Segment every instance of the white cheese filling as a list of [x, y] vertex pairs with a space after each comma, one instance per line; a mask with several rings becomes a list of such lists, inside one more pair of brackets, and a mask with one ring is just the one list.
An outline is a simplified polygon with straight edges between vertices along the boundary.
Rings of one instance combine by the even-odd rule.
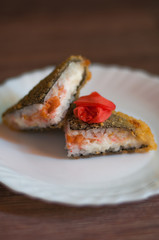
[[[74, 96], [76, 93], [77, 87], [80, 83], [83, 77], [84, 69], [83, 64], [79, 62], [71, 62], [67, 68], [64, 71], [45, 97], [44, 102], [44, 103], [50, 99], [51, 98], [56, 96], [59, 97], [60, 103], [60, 104], [56, 109], [54, 112], [49, 114], [48, 119], [34, 118], [34, 117], [30, 119], [32, 120], [27, 121], [25, 115], [28, 118], [40, 111], [44, 106], [44, 104], [34, 104], [30, 106], [25, 107], [22, 109], [10, 114], [6, 115], [5, 118], [8, 124], [16, 127], [21, 129], [38, 127], [39, 128], [43, 128], [47, 127], [51, 125], [58, 124], [65, 116], [69, 107], [71, 102], [74, 100]], [[64, 89], [63, 90], [59, 93], [60, 89]]]

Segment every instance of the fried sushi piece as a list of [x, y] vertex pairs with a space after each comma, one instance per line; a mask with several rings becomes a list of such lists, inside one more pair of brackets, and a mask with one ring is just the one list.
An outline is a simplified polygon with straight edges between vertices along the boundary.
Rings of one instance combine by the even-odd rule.
[[78, 158], [81, 157], [93, 155], [104, 155], [118, 153], [123, 153], [136, 152], [140, 153], [147, 152], [151, 150], [155, 150], [157, 148], [157, 144], [155, 143], [153, 135], [148, 125], [144, 122], [136, 119], [120, 112], [116, 112], [114, 111], [110, 117], [106, 121], [99, 123], [89, 124], [80, 120], [76, 118], [73, 114], [69, 116], [65, 129], [66, 147], [68, 151], [68, 157]]
[[66, 115], [71, 103], [76, 99], [79, 93], [80, 88], [84, 85], [91, 75], [88, 68], [90, 61], [86, 59], [81, 56], [70, 56], [66, 61], [61, 64], [51, 73], [44, 79], [39, 82], [28, 94], [15, 105], [8, 109], [3, 115], [3, 122], [13, 129], [20, 130], [38, 129], [55, 128], [60, 128], [64, 123]]

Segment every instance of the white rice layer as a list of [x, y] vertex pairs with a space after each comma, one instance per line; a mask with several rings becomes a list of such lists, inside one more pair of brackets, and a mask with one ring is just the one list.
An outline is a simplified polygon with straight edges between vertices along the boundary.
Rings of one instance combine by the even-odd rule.
[[[104, 128], [85, 130], [72, 130], [68, 127], [67, 126], [66, 133], [66, 146], [68, 150], [68, 157], [72, 156], [77, 157], [82, 154], [82, 155], [86, 155], [107, 152], [105, 151], [118, 152], [120, 149], [120, 147], [127, 149], [135, 147], [135, 148], [139, 148], [142, 144], [138, 139], [129, 132], [121, 129], [116, 128], [112, 128], [104, 129]], [[68, 135], [74, 140], [68, 141], [67, 137]]]
[[[11, 114], [6, 115], [5, 119], [9, 125], [17, 126], [15, 127], [17, 128], [24, 129], [28, 128], [32, 128], [36, 127], [43, 128], [47, 127], [51, 125], [58, 124], [65, 116], [69, 107], [71, 102], [74, 100], [74, 96], [76, 93], [77, 87], [80, 83], [83, 77], [84, 69], [82, 63], [78, 62], [71, 62], [69, 65], [61, 75], [54, 85], [45, 97], [44, 102], [44, 104], [34, 104], [30, 106], [28, 106]], [[55, 96], [58, 96], [60, 101], [60, 105], [56, 108], [55, 112], [49, 114], [48, 118], [46, 119], [36, 118], [35, 120], [34, 117], [31, 121], [27, 121], [25, 117], [24, 116], [28, 117], [33, 115], [33, 114], [38, 112], [43, 108], [46, 101]], [[63, 92], [62, 90], [59, 96], [59, 92], [61, 88], [65, 88]]]

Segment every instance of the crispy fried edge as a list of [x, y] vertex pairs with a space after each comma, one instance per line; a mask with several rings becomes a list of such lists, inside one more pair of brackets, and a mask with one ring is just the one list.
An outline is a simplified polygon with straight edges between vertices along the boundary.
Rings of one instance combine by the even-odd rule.
[[139, 141], [143, 142], [144, 145], [146, 145], [148, 146], [143, 149], [145, 150], [141, 149], [135, 152], [147, 152], [151, 150], [155, 150], [157, 149], [157, 145], [155, 141], [154, 136], [149, 126], [143, 121], [139, 119], [137, 119], [131, 116], [128, 116], [128, 115], [121, 112], [117, 112], [118, 115], [126, 119], [132, 124], [134, 125], [135, 129], [135, 134]]

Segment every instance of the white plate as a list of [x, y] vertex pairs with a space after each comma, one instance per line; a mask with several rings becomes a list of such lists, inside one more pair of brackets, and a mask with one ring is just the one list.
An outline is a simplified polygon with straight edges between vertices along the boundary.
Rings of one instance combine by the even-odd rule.
[[[75, 160], [71, 160], [66, 157], [66, 153], [64, 149], [65, 143], [63, 131], [53, 131], [49, 133], [24, 133], [12, 131], [2, 124], [0, 126], [0, 181], [12, 189], [31, 196], [50, 201], [78, 205], [92, 205], [113, 204], [144, 199], [155, 194], [159, 193], [159, 151], [154, 151], [143, 154], [133, 154], [105, 156]], [[125, 68], [97, 65], [93, 65], [91, 68], [93, 78], [84, 88], [81, 92], [81, 95], [88, 94], [93, 91], [98, 91], [100, 94], [116, 103], [117, 109], [131, 115], [144, 120], [151, 126], [157, 142], [159, 138], [159, 78], [140, 71], [135, 71]], [[31, 89], [36, 83], [50, 72], [52, 68], [41, 69], [9, 80], [0, 86], [0, 115], [7, 108], [14, 103]]]

